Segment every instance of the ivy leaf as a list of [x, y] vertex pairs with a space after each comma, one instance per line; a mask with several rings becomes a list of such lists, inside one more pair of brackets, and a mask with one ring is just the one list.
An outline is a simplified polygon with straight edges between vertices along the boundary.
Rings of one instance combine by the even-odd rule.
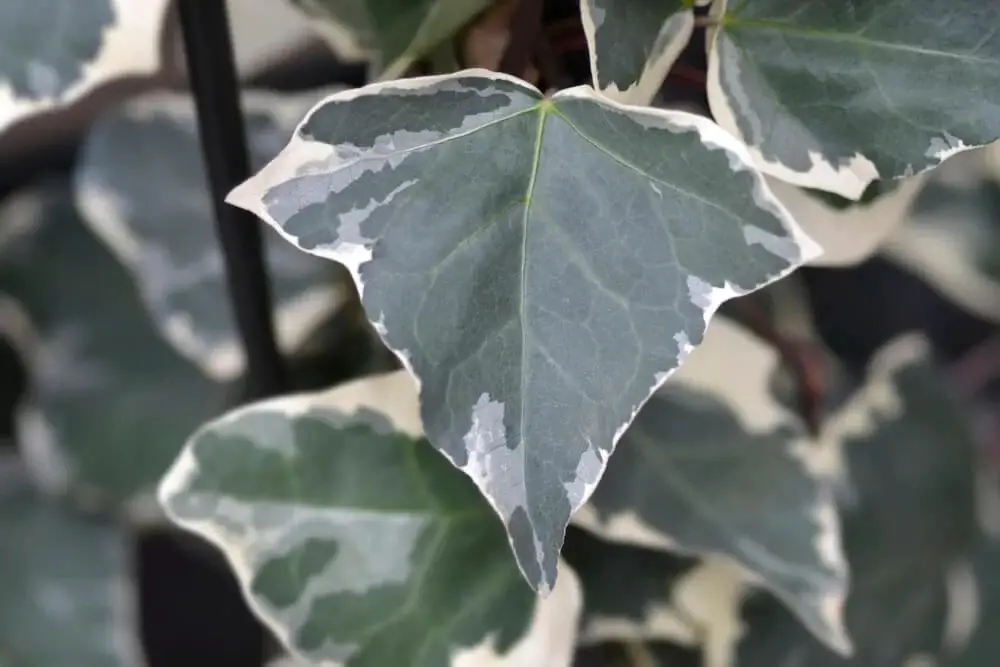
[[3, 542], [0, 555], [0, 667], [42, 666], [49, 667], [138, 667], [143, 663], [134, 607], [134, 592], [129, 572], [127, 535], [122, 527], [69, 513], [36, 494], [19, 462], [8, 456], [0, 460], [0, 532]]
[[1000, 136], [1000, 6], [988, 0], [957, 0], [944, 6], [930, 0], [907, 4], [904, 11], [888, 2], [840, 3], [780, 0], [718, 0], [711, 10], [721, 24], [709, 34], [708, 96], [713, 115], [721, 125], [747, 143], [759, 169], [793, 184], [825, 190], [857, 200], [871, 181], [912, 175], [927, 170], [953, 154], [993, 142]]
[[588, 44], [594, 87], [607, 96], [620, 102], [642, 105], [650, 104], [677, 58], [689, 42], [694, 29], [693, 0], [580, 0], [580, 14]]
[[0, 132], [22, 118], [73, 102], [102, 83], [128, 75], [150, 75], [159, 69], [160, 43], [159, 36], [167, 0], [6, 0], [0, 7]]
[[778, 352], [721, 316], [713, 321], [700, 345], [671, 380], [648, 401], [623, 437], [602, 480], [589, 502], [574, 518], [575, 524], [608, 540], [688, 554], [721, 554], [731, 558], [749, 573], [748, 580], [773, 590], [819, 638], [841, 653], [851, 649], [840, 618], [847, 591], [847, 572], [842, 556], [830, 470], [823, 470], [820, 445], [810, 437], [802, 420], [775, 400], [771, 386], [780, 370]]
[[747, 607], [746, 629], [735, 664], [741, 667], [769, 667], [790, 660], [812, 667], [868, 667], [872, 665], [902, 665], [917, 655], [941, 656], [948, 610], [948, 581], [974, 548], [977, 536], [974, 475], [975, 441], [967, 415], [950, 391], [945, 377], [931, 362], [928, 343], [917, 335], [904, 335], [882, 348], [872, 362], [864, 386], [830, 419], [835, 426], [830, 438], [842, 443], [851, 494], [842, 509], [845, 550], [851, 570], [851, 586], [844, 617], [856, 650], [850, 659], [835, 656], [803, 630], [789, 615], [765, 598]]
[[108, 250], [85, 227], [74, 209], [68, 183], [57, 181], [27, 191], [8, 201], [0, 215], [6, 233], [0, 248], [0, 291], [9, 301], [0, 313], [0, 328], [13, 341], [28, 369], [28, 391], [17, 410], [17, 439], [33, 476], [48, 492], [72, 495], [77, 502], [97, 506], [126, 504], [129, 510], [142, 512], [156, 483], [180, 450], [185, 438], [223, 403], [222, 390], [166, 344], [149, 320], [129, 275]]
[[641, 406], [701, 339], [708, 319], [723, 301], [783, 277], [818, 251], [767, 190], [762, 178], [748, 166], [742, 146], [711, 121], [688, 113], [620, 106], [581, 86], [547, 99], [526, 83], [481, 69], [379, 84], [332, 96], [309, 112], [289, 146], [261, 172], [229, 194], [229, 202], [255, 212], [303, 251], [341, 262], [350, 268], [368, 315], [386, 342], [421, 383], [421, 415], [429, 440], [474, 480], [506, 524], [519, 563], [530, 584], [544, 594], [554, 584], [558, 551], [570, 516], [590, 496], [616, 443]]
[[[125, 264], [134, 277], [152, 318], [170, 343], [214, 379], [229, 380], [243, 373], [245, 357], [232, 309], [221, 246], [217, 238], [192, 101], [188, 95], [165, 93], [149, 96], [117, 110], [97, 122], [84, 143], [74, 178], [75, 200], [89, 227]], [[266, 260], [275, 309], [275, 322], [280, 346], [286, 354], [296, 349], [316, 326], [335, 312], [346, 297], [345, 286], [330, 263], [301, 254], [265, 226]], [[282, 95], [247, 91], [242, 96], [252, 163], [258, 167], [274, 156], [287, 141], [301, 117], [324, 94]]]
[[582, 599], [577, 578], [564, 566], [560, 584], [548, 598], [537, 598], [523, 581], [509, 553], [503, 529], [475, 487], [422, 439], [415, 382], [405, 370], [358, 380], [321, 394], [299, 395], [254, 404], [207, 424], [192, 436], [160, 487], [160, 500], [174, 522], [216, 544], [227, 555], [255, 611], [298, 656], [315, 664], [340, 664], [349, 667], [395, 665], [403, 655], [413, 667], [465, 665], [570, 667]]
[[980, 180], [971, 184], [953, 185], [934, 179], [921, 191], [914, 204], [910, 222], [890, 238], [884, 250], [888, 257], [925, 281], [955, 303], [984, 320], [1000, 324], [1000, 181]]
[[346, 47], [347, 53], [366, 52], [371, 53], [373, 71], [379, 79], [388, 80], [403, 76], [414, 63], [434, 50], [438, 45], [451, 37], [491, 4], [490, 0], [386, 0], [374, 3], [367, 0], [291, 0], [316, 22], [318, 31], [327, 38], [334, 50], [340, 51]]

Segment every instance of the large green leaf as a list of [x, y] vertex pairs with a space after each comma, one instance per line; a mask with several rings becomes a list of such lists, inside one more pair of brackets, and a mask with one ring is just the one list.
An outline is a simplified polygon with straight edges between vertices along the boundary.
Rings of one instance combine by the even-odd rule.
[[35, 477], [51, 493], [70, 493], [79, 502], [102, 505], [124, 503], [137, 510], [181, 448], [185, 437], [222, 405], [222, 390], [166, 344], [148, 318], [132, 279], [112, 254], [87, 230], [74, 209], [69, 185], [61, 181], [21, 193], [0, 211], [0, 222], [5, 232], [0, 248], [0, 292], [11, 301], [0, 315], [0, 328], [13, 339], [27, 366], [30, 387], [18, 410], [17, 439]]
[[684, 553], [728, 555], [748, 572], [748, 579], [775, 592], [818, 637], [842, 653], [850, 649], [840, 616], [847, 590], [847, 572], [842, 556], [830, 471], [821, 466], [821, 445], [810, 437], [803, 420], [773, 397], [780, 361], [776, 351], [724, 317], [714, 319], [703, 342], [665, 386], [648, 401], [621, 440], [601, 482], [586, 506], [574, 516], [574, 523], [608, 540]]
[[563, 91], [550, 99], [521, 81], [480, 69], [455, 74], [378, 84], [332, 96], [308, 114], [288, 147], [257, 175], [231, 193], [228, 201], [257, 213], [302, 250], [343, 263], [351, 270], [368, 314], [385, 341], [421, 382], [421, 416], [430, 441], [474, 479], [506, 523], [520, 565], [530, 583], [543, 592], [554, 584], [558, 551], [570, 514], [588, 499], [616, 442], [645, 401], [701, 339], [708, 319], [723, 301], [776, 280], [816, 254], [816, 248], [769, 193], [761, 176], [749, 167], [743, 147], [711, 121], [692, 114], [617, 105], [582, 87]]
[[856, 650], [850, 660], [834, 655], [800, 628], [790, 616], [767, 599], [747, 608], [746, 629], [735, 664], [745, 667], [770, 667], [791, 661], [812, 667], [843, 667], [902, 666], [916, 655], [939, 656], [945, 646], [950, 584], [974, 550], [977, 536], [974, 476], [975, 443], [967, 415], [951, 394], [944, 376], [929, 360], [927, 344], [910, 334], [895, 340], [879, 352], [872, 364], [865, 385], [835, 415], [837, 438], [843, 443], [850, 494], [843, 501], [844, 542], [852, 579], [844, 617]]
[[20, 119], [73, 101], [100, 84], [122, 76], [152, 74], [159, 68], [160, 46], [159, 34], [168, 0], [4, 0], [0, 5], [0, 132]]
[[1000, 137], [1000, 6], [993, 0], [955, 0], [944, 5], [934, 0], [915, 0], [904, 5], [885, 0], [830, 2], [823, 0], [717, 0], [712, 10], [722, 24], [709, 37], [709, 100], [714, 118], [748, 145], [757, 165], [771, 174], [798, 185], [826, 190], [856, 200], [872, 180], [895, 178], [924, 171], [959, 151], [987, 144]]
[[129, 569], [127, 536], [123, 527], [71, 514], [37, 494], [17, 461], [5, 456], [0, 462], [0, 628], [0, 667], [139, 667], [143, 663], [134, 606], [134, 593]]
[[649, 104], [661, 86], [674, 62], [688, 43], [694, 30], [694, 0], [580, 0], [581, 19], [588, 44], [594, 86], [604, 94], [619, 101], [634, 104]]
[[912, 216], [908, 224], [890, 238], [884, 250], [887, 256], [919, 277], [948, 298], [979, 317], [1000, 324], [1000, 181], [982, 180], [953, 185], [934, 179], [922, 190], [914, 204]]
[[[75, 174], [75, 199], [91, 230], [112, 249], [134, 276], [151, 316], [168, 340], [205, 372], [218, 379], [229, 379], [243, 371], [245, 360], [229, 296], [221, 247], [217, 239], [192, 100], [186, 95], [163, 92], [119, 108], [96, 123], [83, 146]], [[292, 351], [344, 300], [346, 291], [336, 267], [298, 252], [265, 226], [268, 277], [275, 305], [275, 322], [280, 346], [286, 354]], [[242, 98], [253, 165], [259, 168], [285, 145], [299, 120], [323, 95], [322, 91], [292, 96], [245, 91]]]
[[566, 566], [553, 595], [540, 599], [525, 585], [509, 553], [503, 528], [472, 484], [422, 439], [415, 382], [405, 370], [362, 379], [320, 394], [298, 395], [251, 405], [208, 424], [193, 435], [160, 487], [160, 499], [173, 521], [215, 543], [227, 555], [255, 611], [297, 655], [313, 663], [380, 667], [405, 663], [414, 667], [467, 666], [570, 667], [581, 601], [579, 582]]
[[290, 0], [316, 20], [318, 31], [327, 38], [333, 48], [338, 51], [346, 49], [348, 55], [361, 51], [371, 54], [374, 73], [381, 79], [392, 79], [402, 76], [418, 60], [427, 55], [441, 43], [452, 37], [466, 24], [491, 4], [491, 0]]

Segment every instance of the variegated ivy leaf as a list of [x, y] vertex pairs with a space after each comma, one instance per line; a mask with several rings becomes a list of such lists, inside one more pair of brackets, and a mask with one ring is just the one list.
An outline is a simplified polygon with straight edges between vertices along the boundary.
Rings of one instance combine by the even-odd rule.
[[310, 111], [287, 148], [261, 172], [231, 193], [228, 201], [259, 214], [301, 250], [341, 262], [350, 268], [367, 312], [387, 344], [421, 382], [421, 414], [429, 440], [477, 482], [507, 526], [519, 564], [530, 583], [544, 594], [554, 584], [558, 552], [569, 517], [590, 495], [615, 444], [643, 403], [701, 340], [708, 319], [722, 302], [784, 276], [819, 252], [768, 191], [761, 176], [749, 167], [743, 146], [711, 121], [688, 113], [620, 106], [581, 86], [547, 97], [520, 80], [477, 69], [455, 74], [377, 84], [332, 96]]
[[365, 0], [290, 0], [316, 20], [316, 28], [338, 52], [346, 50], [347, 54], [366, 52], [372, 57], [372, 69], [379, 79], [388, 80], [403, 76], [416, 61], [432, 52], [439, 44], [452, 37], [464, 26], [491, 4], [491, 0], [384, 0], [380, 2]]
[[[96, 123], [84, 144], [75, 175], [75, 199], [89, 226], [132, 272], [145, 303], [158, 327], [175, 347], [215, 379], [230, 379], [241, 373], [246, 363], [229, 295], [221, 246], [217, 238], [192, 101], [190, 96], [163, 92], [121, 107]], [[275, 321], [280, 347], [287, 353], [295, 349], [316, 326], [338, 308], [347, 293], [340, 273], [330, 263], [298, 253], [269, 228], [265, 230], [267, 269], [275, 307]], [[274, 156], [287, 141], [301, 117], [324, 94], [315, 92], [292, 96], [246, 91], [242, 97], [252, 161], [258, 167]]]
[[72, 102], [102, 83], [124, 76], [153, 74], [159, 67], [160, 45], [159, 34], [168, 0], [5, 0], [0, 6], [0, 132], [22, 118]]
[[992, 0], [956, 0], [945, 5], [929, 0], [906, 3], [905, 12], [887, 0], [831, 3], [820, 0], [717, 0], [711, 9], [719, 24], [709, 35], [708, 96], [714, 118], [748, 145], [756, 165], [770, 174], [795, 184], [825, 190], [857, 200], [871, 181], [911, 175], [929, 169], [955, 153], [1000, 139], [1000, 6]]
[[60, 181], [28, 191], [9, 201], [0, 212], [4, 235], [0, 244], [0, 292], [6, 299], [0, 315], [0, 329], [13, 341], [28, 369], [28, 390], [17, 410], [17, 441], [34, 477], [46, 491], [68, 495], [87, 505], [127, 505], [130, 510], [141, 511], [146, 498], [179, 451], [185, 438], [223, 403], [222, 388], [214, 384], [165, 342], [148, 318], [130, 276], [106, 247], [89, 232], [75, 212], [68, 183]]
[[933, 179], [920, 193], [914, 205], [910, 222], [890, 238], [884, 253], [894, 261], [921, 278], [949, 299], [979, 317], [1000, 324], [1000, 181], [983, 179], [958, 185], [950, 185]]
[[129, 571], [127, 535], [122, 527], [68, 512], [38, 494], [32, 487], [20, 463], [8, 456], [0, 460], [0, 599], [0, 667], [139, 667], [144, 663], [141, 653], [133, 587]]
[[643, 105], [651, 102], [665, 79], [670, 69], [691, 38], [694, 28], [694, 0], [580, 0], [581, 19], [588, 44], [594, 87], [606, 95], [621, 102]]
[[160, 487], [160, 500], [175, 523], [215, 543], [228, 557], [254, 610], [296, 655], [314, 664], [334, 664], [355, 667], [397, 664], [402, 656], [414, 667], [457, 665], [464, 667], [570, 667], [581, 604], [580, 583], [566, 566], [552, 596], [538, 598], [523, 581], [507, 547], [504, 530], [472, 483], [423, 440], [414, 379], [404, 370], [358, 380], [321, 394], [299, 395], [254, 404], [209, 423], [193, 435]]
[[774, 398], [772, 386], [779, 370], [778, 352], [738, 326], [722, 317], [714, 319], [701, 346], [695, 350], [672, 379], [647, 402], [620, 442], [604, 476], [588, 504], [574, 518], [574, 523], [608, 540], [682, 553], [719, 554], [732, 558], [748, 572], [748, 580], [773, 590], [819, 638], [838, 651], [848, 652], [850, 643], [842, 627], [841, 613], [847, 585], [829, 469], [824, 469], [820, 444], [811, 439], [802, 420]]
[[915, 658], [939, 660], [955, 638], [949, 628], [969, 615], [967, 604], [956, 593], [968, 575], [967, 563], [977, 541], [974, 486], [975, 444], [968, 417], [949, 390], [946, 378], [931, 362], [925, 340], [909, 334], [891, 342], [875, 356], [863, 386], [833, 417], [830, 438], [842, 444], [852, 495], [842, 509], [845, 550], [850, 567], [851, 585], [844, 616], [855, 648], [850, 659], [835, 655], [809, 635], [778, 605], [764, 597], [746, 606], [745, 633], [731, 664], [741, 667], [772, 667], [789, 661], [811, 667], [870, 667], [874, 665], [913, 665]]

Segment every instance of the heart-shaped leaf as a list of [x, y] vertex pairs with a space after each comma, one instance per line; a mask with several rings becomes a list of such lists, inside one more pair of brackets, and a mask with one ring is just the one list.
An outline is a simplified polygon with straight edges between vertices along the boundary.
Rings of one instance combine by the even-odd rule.
[[789, 660], [812, 667], [869, 667], [873, 665], [905, 665], [914, 656], [942, 657], [949, 603], [948, 582], [977, 546], [974, 469], [976, 457], [975, 440], [966, 412], [951, 393], [945, 376], [933, 365], [925, 339], [913, 334], [897, 338], [878, 352], [870, 365], [864, 385], [831, 417], [830, 439], [842, 443], [849, 490], [842, 507], [845, 552], [850, 566], [851, 584], [844, 617], [855, 649], [850, 659], [835, 655], [819, 643], [771, 600], [761, 599], [747, 609], [745, 634], [732, 664], [738, 667], [771, 667]]
[[100, 84], [123, 76], [153, 74], [160, 66], [160, 30], [168, 0], [4, 0], [0, 5], [0, 132], [22, 118], [74, 101]]
[[719, 24], [709, 35], [708, 96], [714, 118], [748, 145], [757, 165], [772, 175], [798, 185], [825, 190], [857, 200], [871, 181], [911, 175], [929, 169], [956, 152], [991, 143], [1000, 137], [1000, 5], [992, 0], [956, 0], [943, 5], [933, 0], [916, 0], [900, 6], [886, 0], [848, 3], [791, 0], [717, 0], [711, 10]]
[[160, 499], [173, 521], [215, 543], [228, 557], [255, 611], [297, 655], [314, 664], [339, 664], [348, 667], [383, 667], [404, 661], [411, 666], [570, 667], [582, 599], [578, 580], [566, 566], [552, 595], [540, 599], [525, 585], [510, 555], [504, 530], [473, 484], [422, 439], [415, 383], [405, 370], [355, 381], [324, 393], [293, 396], [250, 405], [208, 424], [193, 435], [161, 486]]
[[143, 664], [130, 570], [126, 529], [116, 525], [70, 513], [36, 493], [19, 462], [8, 455], [0, 459], [0, 582], [0, 666], [5, 667], [139, 667]]
[[849, 652], [850, 643], [842, 626], [842, 609], [847, 590], [847, 571], [843, 560], [830, 471], [822, 469], [822, 445], [810, 437], [802, 419], [775, 399], [772, 387], [779, 370], [778, 352], [724, 317], [716, 317], [701, 344], [668, 383], [647, 402], [618, 445], [614, 457], [588, 505], [574, 516], [574, 523], [606, 539], [687, 554], [721, 554], [730, 557], [749, 573], [747, 579], [774, 591], [820, 639], [840, 652]]
[[0, 330], [14, 341], [28, 370], [28, 391], [18, 408], [17, 440], [33, 475], [48, 492], [73, 495], [75, 501], [91, 505], [125, 505], [138, 511], [191, 432], [223, 405], [224, 388], [212, 382], [168, 345], [150, 321], [130, 276], [107, 248], [89, 232], [75, 211], [68, 182], [58, 181], [22, 193], [8, 201], [0, 213], [0, 222], [7, 231], [0, 246], [0, 291], [11, 303], [0, 312]]
[[262, 171], [230, 194], [229, 201], [258, 214], [304, 251], [341, 262], [350, 268], [368, 315], [388, 345], [421, 383], [421, 415], [429, 440], [474, 479], [507, 526], [519, 564], [531, 584], [544, 593], [554, 584], [558, 552], [569, 517], [590, 496], [616, 443], [642, 405], [702, 338], [708, 319], [723, 301], [783, 277], [818, 251], [768, 191], [761, 176], [749, 167], [743, 147], [711, 121], [688, 113], [622, 106], [581, 87], [560, 92], [551, 100], [520, 80], [479, 70], [379, 84], [331, 96], [307, 115], [289, 146]]
[[[103, 117], [92, 128], [82, 148], [74, 178], [74, 197], [89, 227], [129, 269], [157, 326], [174, 346], [213, 378], [226, 381], [242, 373], [246, 363], [230, 300], [221, 247], [217, 237], [193, 105], [190, 96], [164, 92], [140, 99]], [[279, 345], [286, 354], [296, 349], [318, 324], [335, 312], [347, 295], [342, 276], [327, 262], [301, 254], [282, 240], [278, 234], [266, 226], [264, 240]], [[245, 90], [242, 99], [252, 164], [261, 166], [282, 148], [307, 110], [324, 95], [321, 91], [291, 96]]]
[[620, 102], [635, 104], [647, 104], [651, 102], [677, 58], [689, 42], [694, 29], [694, 0], [580, 0], [581, 19], [587, 40], [595, 89]]

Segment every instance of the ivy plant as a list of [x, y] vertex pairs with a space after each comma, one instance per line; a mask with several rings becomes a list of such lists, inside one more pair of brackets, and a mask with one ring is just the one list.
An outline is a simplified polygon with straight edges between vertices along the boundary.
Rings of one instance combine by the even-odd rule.
[[[364, 667], [574, 667], [588, 664], [646, 666], [988, 667], [1000, 659], [991, 625], [1000, 622], [998, 488], [1000, 268], [1000, 9], [994, 0], [902, 4], [881, 0], [262, 0], [292, 2], [339, 59], [364, 61], [368, 82], [355, 88], [334, 77], [295, 91], [243, 84], [242, 112], [252, 173], [224, 202], [259, 218], [278, 350], [290, 364], [291, 385], [282, 395], [247, 402], [239, 308], [212, 220], [215, 214], [193, 93], [163, 89], [102, 110], [79, 137], [71, 169], [4, 195], [0, 204], [0, 330], [24, 373], [11, 414], [13, 447], [0, 455], [0, 579], [16, 583], [0, 591], [0, 667], [144, 664], [133, 563], [139, 524], [202, 540], [222, 556], [250, 610], [277, 641], [268, 665]], [[171, 21], [167, 0], [0, 0], [0, 147], [34, 114], [66, 112], [112, 79], [158, 72]], [[813, 293], [817, 277], [853, 270], [874, 257], [923, 285], [985, 331], [957, 362], [945, 354], [931, 324], [893, 328], [862, 358], [849, 358]]]

